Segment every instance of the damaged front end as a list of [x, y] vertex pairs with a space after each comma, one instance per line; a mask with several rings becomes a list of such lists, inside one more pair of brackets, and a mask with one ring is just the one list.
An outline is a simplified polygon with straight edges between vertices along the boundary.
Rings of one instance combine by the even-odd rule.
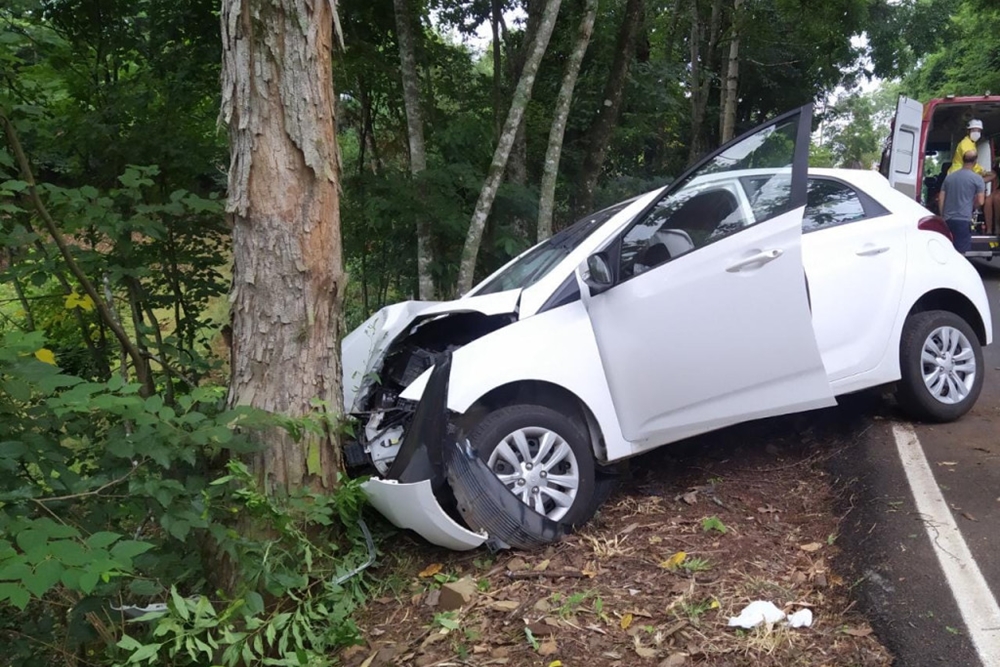
[[371, 504], [397, 527], [413, 530], [433, 544], [456, 550], [472, 550], [486, 543], [492, 549], [514, 548], [533, 549], [560, 539], [566, 528], [529, 508], [507, 489], [487, 466], [450, 420], [446, 403], [451, 362], [449, 353], [436, 363], [396, 454], [384, 478], [370, 478], [362, 486]]

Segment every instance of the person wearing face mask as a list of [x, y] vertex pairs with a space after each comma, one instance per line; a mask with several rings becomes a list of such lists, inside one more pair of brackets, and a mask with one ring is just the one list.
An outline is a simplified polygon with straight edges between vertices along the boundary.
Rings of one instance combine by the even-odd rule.
[[[956, 148], [949, 174], [963, 169], [963, 155], [970, 151], [977, 151], [977, 143], [981, 137], [983, 128], [982, 121], [977, 119], [971, 119], [968, 123], [968, 135], [961, 140]], [[972, 170], [977, 174], [982, 175], [984, 170], [977, 162]]]

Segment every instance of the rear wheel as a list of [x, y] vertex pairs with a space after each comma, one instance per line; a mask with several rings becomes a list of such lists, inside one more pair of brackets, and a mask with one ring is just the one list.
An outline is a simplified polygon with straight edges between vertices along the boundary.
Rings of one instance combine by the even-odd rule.
[[576, 423], [552, 409], [535, 405], [515, 405], [492, 412], [476, 426], [468, 436], [480, 457], [512, 493], [533, 510], [558, 523], [574, 526], [585, 522], [595, 513], [595, 465], [588, 438]]
[[978, 398], [983, 385], [983, 357], [980, 343], [972, 328], [964, 319], [948, 311], [928, 311], [913, 315], [906, 323], [900, 345], [901, 381], [897, 390], [897, 400], [906, 412], [917, 419], [936, 422], [946, 422], [956, 420], [970, 410]]

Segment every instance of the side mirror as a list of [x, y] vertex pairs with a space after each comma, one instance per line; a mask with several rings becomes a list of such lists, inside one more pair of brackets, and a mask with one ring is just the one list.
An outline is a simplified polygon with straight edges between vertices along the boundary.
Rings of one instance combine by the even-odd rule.
[[591, 295], [595, 295], [607, 290], [612, 286], [614, 281], [610, 263], [606, 253], [601, 252], [589, 256], [587, 260], [587, 274], [584, 278], [584, 282], [589, 288]]

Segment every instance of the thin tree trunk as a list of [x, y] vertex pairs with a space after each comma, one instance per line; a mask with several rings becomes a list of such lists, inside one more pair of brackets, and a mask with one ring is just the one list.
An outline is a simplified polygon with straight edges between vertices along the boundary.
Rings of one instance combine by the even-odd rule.
[[732, 28], [726, 77], [723, 92], [720, 135], [720, 144], [724, 144], [734, 138], [736, 115], [739, 69], [740, 23], [739, 14], [742, 0], [733, 0]]
[[707, 48], [702, 52], [700, 43], [702, 35], [697, 2], [692, 2], [691, 37], [691, 139], [688, 162], [692, 163], [705, 153], [707, 145], [704, 128], [713, 75], [712, 65], [715, 61], [721, 21], [722, 0], [712, 0], [712, 7], [709, 28]]
[[500, 24], [502, 20], [502, 9], [501, 0], [491, 0], [491, 15], [493, 74], [493, 111], [495, 132], [499, 133], [501, 127], [500, 122], [500, 110], [503, 86], [502, 59], [502, 46], [500, 40]]
[[576, 216], [584, 215], [592, 210], [594, 202], [594, 191], [602, 171], [612, 133], [617, 122], [620, 111], [629, 70], [634, 53], [638, 28], [643, 16], [644, 0], [628, 0], [624, 17], [617, 36], [614, 59], [605, 85], [601, 106], [587, 131], [588, 141], [588, 149], [584, 161], [581, 177], [581, 185], [575, 212]]
[[566, 66], [566, 70], [558, 94], [549, 137], [542, 176], [537, 229], [537, 240], [541, 241], [550, 237], [553, 230], [552, 223], [556, 185], [565, 130], [575, 87], [581, 65], [592, 35], [598, 6], [598, 0], [586, 0], [584, 14], [579, 26], [577, 39]]
[[[416, 176], [426, 169], [426, 154], [420, 98], [420, 89], [411, 19], [407, 0], [393, 0], [398, 42], [399, 46], [404, 99], [407, 122], [411, 175]], [[417, 246], [418, 293], [420, 300], [430, 300], [434, 299], [435, 289], [431, 268], [433, 261], [433, 249], [430, 226], [424, 211], [419, 211], [416, 228]]]
[[561, 0], [548, 0], [529, 55], [519, 79], [503, 129], [499, 138], [487, 176], [473, 213], [462, 254], [457, 285], [458, 294], [463, 294], [473, 287], [475, 266], [484, 229], [507, 163], [515, 137], [531, 95], [536, 74], [554, 28]]
[[[319, 398], [335, 412], [342, 410], [340, 347], [341, 308], [345, 288], [339, 214], [339, 175], [332, 80], [333, 3], [304, 0], [223, 0], [221, 11], [223, 53], [221, 122], [228, 124], [231, 154], [227, 208], [233, 222], [232, 367], [229, 404], [248, 405], [296, 418], [313, 412], [312, 400]], [[329, 430], [321, 436], [309, 433], [299, 442], [277, 427], [264, 434], [265, 449], [253, 456], [252, 467], [264, 491], [277, 495], [302, 486], [324, 492], [334, 487], [343, 464], [335, 432]]]

